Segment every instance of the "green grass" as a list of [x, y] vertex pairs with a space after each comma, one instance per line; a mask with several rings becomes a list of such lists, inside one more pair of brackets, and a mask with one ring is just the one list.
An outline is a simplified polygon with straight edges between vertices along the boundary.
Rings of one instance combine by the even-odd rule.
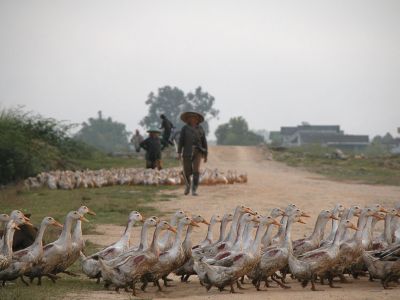
[[[74, 165], [80, 166], [80, 168], [85, 169], [87, 168], [92, 170], [106, 168], [104, 169], [115, 168], [141, 168], [145, 167], [145, 161], [143, 155], [139, 156], [134, 154], [129, 157], [114, 157], [106, 155], [99, 153], [95, 153], [92, 158], [88, 159], [77, 159], [72, 161]], [[163, 151], [163, 168], [177, 167], [179, 164], [178, 160], [174, 159], [173, 155], [173, 151], [170, 147], [168, 150]]]
[[347, 159], [343, 160], [328, 158], [325, 154], [333, 152], [333, 149], [313, 146], [314, 147], [303, 147], [288, 149], [281, 151], [272, 151], [275, 160], [283, 162], [294, 167], [301, 167], [312, 172], [324, 175], [332, 179], [342, 181], [353, 181], [370, 184], [391, 185], [400, 185], [400, 155], [395, 156], [393, 155], [370, 156], [363, 159], [356, 159], [354, 155], [349, 153]]

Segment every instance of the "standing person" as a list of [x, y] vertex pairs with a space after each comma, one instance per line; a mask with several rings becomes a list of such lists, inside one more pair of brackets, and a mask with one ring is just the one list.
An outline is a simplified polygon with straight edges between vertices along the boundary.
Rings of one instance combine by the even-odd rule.
[[161, 114], [160, 117], [162, 120], [161, 126], [160, 129], [164, 129], [162, 136], [161, 142], [162, 146], [161, 150], [162, 150], [167, 147], [170, 142], [171, 141], [169, 141], [172, 130], [174, 127], [171, 121], [163, 114]]
[[[197, 197], [197, 190], [199, 182], [200, 172], [200, 164], [202, 159], [207, 162], [208, 149], [207, 142], [204, 130], [200, 124], [200, 123], [204, 121], [204, 117], [200, 113], [194, 112], [185, 112], [181, 114], [181, 120], [186, 123], [181, 130], [178, 146], [178, 159], [182, 159], [183, 165], [183, 173], [185, 180], [185, 185], [186, 183], [184, 194], [188, 195], [192, 186], [192, 195]], [[191, 181], [191, 174], [193, 178]]]
[[140, 133], [138, 129], [136, 129], [135, 134], [132, 136], [131, 141], [131, 142], [134, 146], [137, 153], [141, 152], [140, 151], [140, 144], [143, 140], [143, 137]]
[[147, 132], [149, 133], [149, 137], [140, 143], [140, 147], [144, 149], [146, 152], [145, 158], [146, 160], [146, 168], [156, 169], [160, 170], [162, 168], [161, 163], [161, 144], [159, 136], [160, 132], [158, 129], [149, 129]]

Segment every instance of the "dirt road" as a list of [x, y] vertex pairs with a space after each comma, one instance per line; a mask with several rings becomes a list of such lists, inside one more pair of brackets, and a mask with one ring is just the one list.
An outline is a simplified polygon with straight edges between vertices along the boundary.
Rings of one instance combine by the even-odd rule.
[[[160, 209], [167, 212], [171, 212], [178, 209], [200, 214], [208, 218], [214, 213], [222, 214], [227, 211], [232, 211], [236, 205], [245, 204], [265, 215], [274, 207], [284, 207], [290, 203], [294, 203], [312, 215], [307, 225], [299, 225], [294, 228], [294, 238], [311, 233], [317, 215], [322, 208], [333, 208], [335, 203], [339, 202], [347, 206], [351, 204], [367, 205], [379, 202], [391, 207], [395, 201], [400, 201], [400, 188], [391, 186], [378, 186], [330, 181], [321, 176], [297, 169], [288, 167], [281, 163], [265, 160], [259, 149], [251, 147], [211, 147], [208, 167], [223, 170], [234, 169], [248, 174], [249, 182], [245, 184], [210, 186], [201, 186], [199, 189], [200, 197], [182, 196], [182, 190], [174, 191], [179, 197], [175, 200], [158, 203]], [[220, 293], [213, 289], [208, 293], [199, 284], [194, 276], [190, 283], [181, 283], [175, 278], [175, 287], [166, 289], [162, 292], [156, 292], [156, 288], [151, 287], [147, 293], [138, 293], [141, 298], [152, 298], [233, 299], [261, 299], [270, 297], [276, 299], [281, 299], [306, 297], [312, 299], [327, 297], [331, 299], [368, 299], [396, 297], [400, 289], [388, 290], [383, 290], [378, 282], [370, 282], [365, 278], [344, 285], [339, 289], [334, 289], [324, 286], [325, 292], [312, 292], [307, 288], [303, 290], [297, 282], [290, 282], [292, 289], [269, 288], [267, 292], [257, 292], [249, 284], [245, 285], [249, 289], [240, 295], [231, 295], [226, 292]], [[116, 239], [122, 230], [116, 226], [101, 226], [98, 231], [105, 231], [107, 238], [100, 236], [88, 236], [89, 239], [97, 243], [106, 243]], [[117, 295], [113, 292], [99, 291], [78, 298], [117, 299], [129, 299], [128, 294]], [[204, 237], [206, 228], [198, 228], [194, 236], [195, 243]], [[138, 238], [138, 233], [134, 232], [134, 240]]]

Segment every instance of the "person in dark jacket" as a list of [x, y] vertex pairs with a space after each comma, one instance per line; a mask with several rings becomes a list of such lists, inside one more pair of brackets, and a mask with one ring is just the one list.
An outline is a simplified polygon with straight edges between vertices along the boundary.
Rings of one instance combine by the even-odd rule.
[[162, 120], [161, 126], [160, 129], [164, 129], [162, 134], [161, 145], [162, 145], [161, 150], [162, 150], [167, 147], [168, 147], [169, 144], [173, 145], [172, 144], [169, 140], [171, 135], [172, 130], [174, 127], [171, 121], [163, 114], [161, 114], [160, 117]]
[[200, 166], [202, 158], [207, 163], [208, 147], [205, 132], [200, 123], [204, 121], [204, 117], [200, 114], [196, 112], [186, 112], [181, 115], [181, 120], [186, 123], [181, 130], [178, 146], [178, 159], [182, 160], [183, 166], [183, 173], [185, 180], [185, 189], [184, 194], [187, 195], [190, 193], [190, 188], [192, 188], [192, 195], [197, 196], [197, 192], [200, 176]]
[[156, 169], [156, 168], [160, 170], [162, 168], [161, 163], [161, 144], [159, 136], [160, 132], [159, 130], [155, 129], [151, 129], [147, 131], [149, 133], [149, 137], [144, 140], [140, 143], [140, 147], [144, 149], [146, 152], [145, 158], [146, 160], [146, 168]]

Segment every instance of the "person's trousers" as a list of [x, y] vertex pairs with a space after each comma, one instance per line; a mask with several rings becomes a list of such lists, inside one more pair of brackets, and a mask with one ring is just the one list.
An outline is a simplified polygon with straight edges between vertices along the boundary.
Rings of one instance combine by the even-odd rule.
[[146, 160], [146, 168], [156, 169], [161, 170], [162, 168], [162, 164], [161, 160], [149, 161], [151, 160]]
[[187, 181], [187, 183], [190, 187], [191, 177], [189, 176], [193, 175], [193, 188], [196, 190], [199, 183], [200, 171], [200, 166], [202, 157], [203, 157], [201, 153], [195, 153], [194, 152], [193, 157], [183, 157], [183, 171]]

